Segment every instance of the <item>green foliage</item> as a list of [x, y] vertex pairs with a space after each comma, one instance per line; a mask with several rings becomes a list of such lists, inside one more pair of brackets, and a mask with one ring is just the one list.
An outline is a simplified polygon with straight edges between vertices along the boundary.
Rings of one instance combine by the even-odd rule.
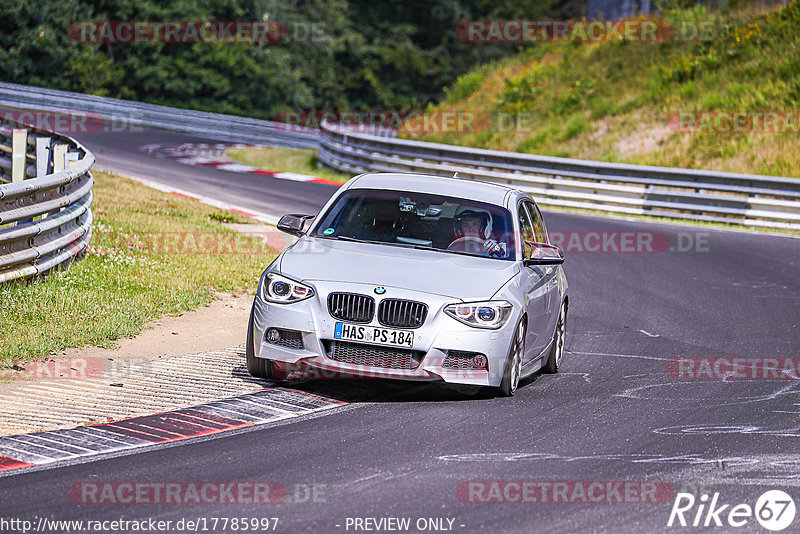
[[[443, 89], [476, 66], [505, 56], [515, 51], [512, 45], [462, 43], [455, 32], [457, 21], [484, 18], [539, 18], [559, 15], [558, 5], [569, 3], [562, 0], [454, 0], [442, 3], [413, 0], [406, 2], [375, 2], [371, 0], [308, 0], [288, 2], [281, 0], [175, 0], [167, 3], [156, 0], [4, 0], [0, 5], [0, 80], [176, 106], [270, 118], [280, 111], [320, 110], [421, 109], [444, 96]], [[288, 33], [278, 44], [226, 43], [165, 44], [161, 43], [110, 44], [80, 43], [70, 40], [69, 25], [82, 21], [242, 21], [269, 20], [281, 23]], [[462, 98], [480, 87], [481, 75], [472, 72], [461, 79], [453, 90], [454, 98]]]
[[474, 94], [482, 85], [484, 78], [484, 73], [480, 72], [476, 70], [465, 74], [459, 77], [455, 82], [451, 88], [445, 90], [447, 100], [451, 102], [465, 99]]
[[564, 127], [562, 139], [569, 140], [579, 136], [581, 134], [587, 129], [588, 122], [585, 116], [579, 113], [571, 117]]
[[535, 71], [522, 77], [515, 79], [506, 79], [504, 89], [498, 96], [497, 103], [500, 108], [509, 111], [518, 111], [528, 109], [528, 104], [541, 93], [541, 89], [537, 87], [538, 79], [538, 73]]

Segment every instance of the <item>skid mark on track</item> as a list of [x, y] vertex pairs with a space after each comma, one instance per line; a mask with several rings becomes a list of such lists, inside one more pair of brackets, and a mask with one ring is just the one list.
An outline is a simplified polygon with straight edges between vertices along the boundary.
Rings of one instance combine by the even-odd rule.
[[761, 434], [765, 435], [796, 438], [800, 437], [800, 428], [771, 428], [754, 424], [720, 425], [707, 424], [709, 425], [682, 425], [658, 428], [653, 431], [658, 434], [671, 435], [708, 435], [731, 434]]
[[653, 338], [657, 338], [661, 336], [658, 334], [652, 334], [644, 330], [640, 329], [636, 331], [639, 332], [647, 336]]
[[564, 455], [553, 453], [501, 452], [497, 453], [483, 453], [455, 454], [438, 456], [437, 460], [448, 462], [478, 462], [487, 463], [510, 462], [548, 462], [551, 466], [554, 461], [570, 463], [585, 463], [594, 464], [607, 462], [613, 465], [617, 463], [678, 466], [684, 470], [672, 473], [678, 479], [701, 480], [705, 483], [715, 482], [726, 483], [759, 484], [780, 482], [790, 486], [800, 487], [800, 455], [794, 454], [782, 455], [728, 456], [715, 457], [697, 453], [677, 454], [604, 454]]
[[571, 351], [566, 351], [570, 354], [586, 356], [595, 356], [612, 357], [634, 359], [638, 359], [660, 361], [670, 361], [672, 358], [637, 355], [620, 354], [612, 353], [585, 352], [583, 351], [573, 351], [569, 350]]
[[[673, 401], [677, 399], [690, 402], [707, 402], [721, 396], [715, 394], [718, 387], [727, 388], [734, 388], [738, 391], [752, 391], [752, 386], [748, 386], [752, 381], [745, 382], [740, 380], [720, 380], [712, 382], [715, 387], [713, 391], [709, 389], [710, 385], [707, 381], [697, 380], [693, 381], [678, 381], [643, 385], [627, 389], [613, 396], [638, 400], [659, 401]], [[800, 393], [797, 383], [793, 381], [792, 383], [776, 388], [771, 384], [764, 384], [773, 389], [767, 393], [741, 396], [725, 395], [726, 402], [717, 402], [706, 407], [715, 407], [754, 403], [774, 400], [787, 395], [794, 395]], [[664, 388], [668, 393], [660, 394], [656, 391]]]

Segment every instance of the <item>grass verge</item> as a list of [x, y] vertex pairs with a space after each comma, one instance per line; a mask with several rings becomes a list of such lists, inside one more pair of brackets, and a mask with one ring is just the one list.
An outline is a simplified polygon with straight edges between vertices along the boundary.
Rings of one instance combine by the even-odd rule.
[[246, 218], [187, 199], [157, 191], [113, 174], [96, 172], [92, 247], [84, 259], [38, 280], [13, 282], [0, 285], [0, 367], [38, 359], [60, 350], [89, 344], [101, 347], [114, 346], [114, 340], [139, 334], [146, 323], [168, 314], [173, 315], [210, 304], [215, 292], [254, 293], [261, 272], [277, 253], [259, 240], [230, 230], [222, 223], [248, 223]]
[[242, 163], [279, 172], [292, 172], [311, 175], [343, 183], [350, 179], [352, 175], [342, 173], [319, 166], [317, 156], [317, 149], [291, 149], [270, 147], [268, 148], [253, 148], [233, 149], [228, 151], [227, 155], [231, 158]]
[[[674, 28], [709, 28], [707, 38], [679, 38], [679, 34], [662, 42], [622, 41], [597, 43], [578, 41], [531, 44], [516, 56], [474, 70], [458, 79], [446, 93], [446, 98], [429, 110], [439, 112], [475, 112], [475, 127], [466, 131], [406, 134], [408, 138], [484, 148], [614, 162], [800, 177], [798, 110], [800, 106], [800, 31], [800, 1], [794, 0], [783, 6], [768, 7], [733, 1], [726, 10], [715, 11], [699, 5], [686, 9], [663, 9], [663, 18]], [[775, 117], [771, 127], [762, 117]], [[726, 121], [735, 116], [740, 117], [734, 125]]]

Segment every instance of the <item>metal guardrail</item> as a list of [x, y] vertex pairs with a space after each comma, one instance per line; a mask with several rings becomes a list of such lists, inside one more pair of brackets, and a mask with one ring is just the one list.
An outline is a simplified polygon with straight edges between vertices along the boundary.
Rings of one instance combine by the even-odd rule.
[[317, 148], [319, 143], [319, 130], [287, 125], [283, 123], [237, 116], [183, 109], [56, 90], [0, 82], [0, 107], [46, 111], [66, 111], [90, 113], [122, 128], [129, 126], [149, 127], [192, 134], [228, 142], [263, 144], [293, 148]]
[[95, 160], [93, 155], [74, 139], [33, 129], [17, 128], [10, 125], [0, 125], [0, 283], [11, 280], [31, 277], [45, 272], [69, 260], [88, 248], [92, 234], [92, 187], [94, 183], [90, 170]]
[[383, 137], [348, 131], [323, 122], [319, 156], [322, 163], [337, 170], [356, 173], [369, 171], [412, 172], [449, 176], [457, 172], [460, 178], [511, 185], [532, 195], [543, 205], [587, 209], [622, 214], [649, 215], [674, 219], [687, 219], [775, 228], [800, 229], [800, 179], [794, 178], [600, 162], [514, 153]]

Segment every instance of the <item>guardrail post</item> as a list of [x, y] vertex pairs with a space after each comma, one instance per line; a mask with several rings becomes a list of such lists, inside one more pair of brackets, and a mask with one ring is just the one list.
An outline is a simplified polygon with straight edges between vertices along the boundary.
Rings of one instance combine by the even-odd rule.
[[51, 164], [51, 138], [47, 137], [36, 137], [36, 177], [42, 177], [48, 174]]
[[80, 154], [76, 152], [69, 152], [64, 155], [64, 164], [65, 168], [69, 168], [77, 164], [80, 158]]
[[14, 129], [12, 135], [12, 154], [11, 158], [12, 162], [11, 177], [11, 182], [17, 182], [25, 179], [26, 167], [27, 130], [23, 129]]
[[[0, 250], [0, 284], [7, 281], [33, 277], [45, 273], [85, 252], [91, 240], [90, 223], [92, 217], [90, 208], [92, 180], [90, 170], [94, 160], [93, 154], [71, 138], [53, 133], [38, 134], [24, 127], [17, 130], [4, 124], [0, 128], [0, 139], [3, 151], [0, 155], [3, 182], [13, 177], [13, 183], [0, 183], [0, 195], [4, 199], [0, 204]], [[66, 203], [68, 191], [80, 193], [80, 198], [72, 198]], [[49, 215], [61, 212], [63, 217]], [[66, 204], [58, 209], [53, 205]], [[43, 217], [49, 221], [40, 222]]]
[[53, 146], [52, 153], [52, 157], [53, 173], [60, 172], [66, 168], [66, 156], [68, 147], [64, 144], [57, 144]]

